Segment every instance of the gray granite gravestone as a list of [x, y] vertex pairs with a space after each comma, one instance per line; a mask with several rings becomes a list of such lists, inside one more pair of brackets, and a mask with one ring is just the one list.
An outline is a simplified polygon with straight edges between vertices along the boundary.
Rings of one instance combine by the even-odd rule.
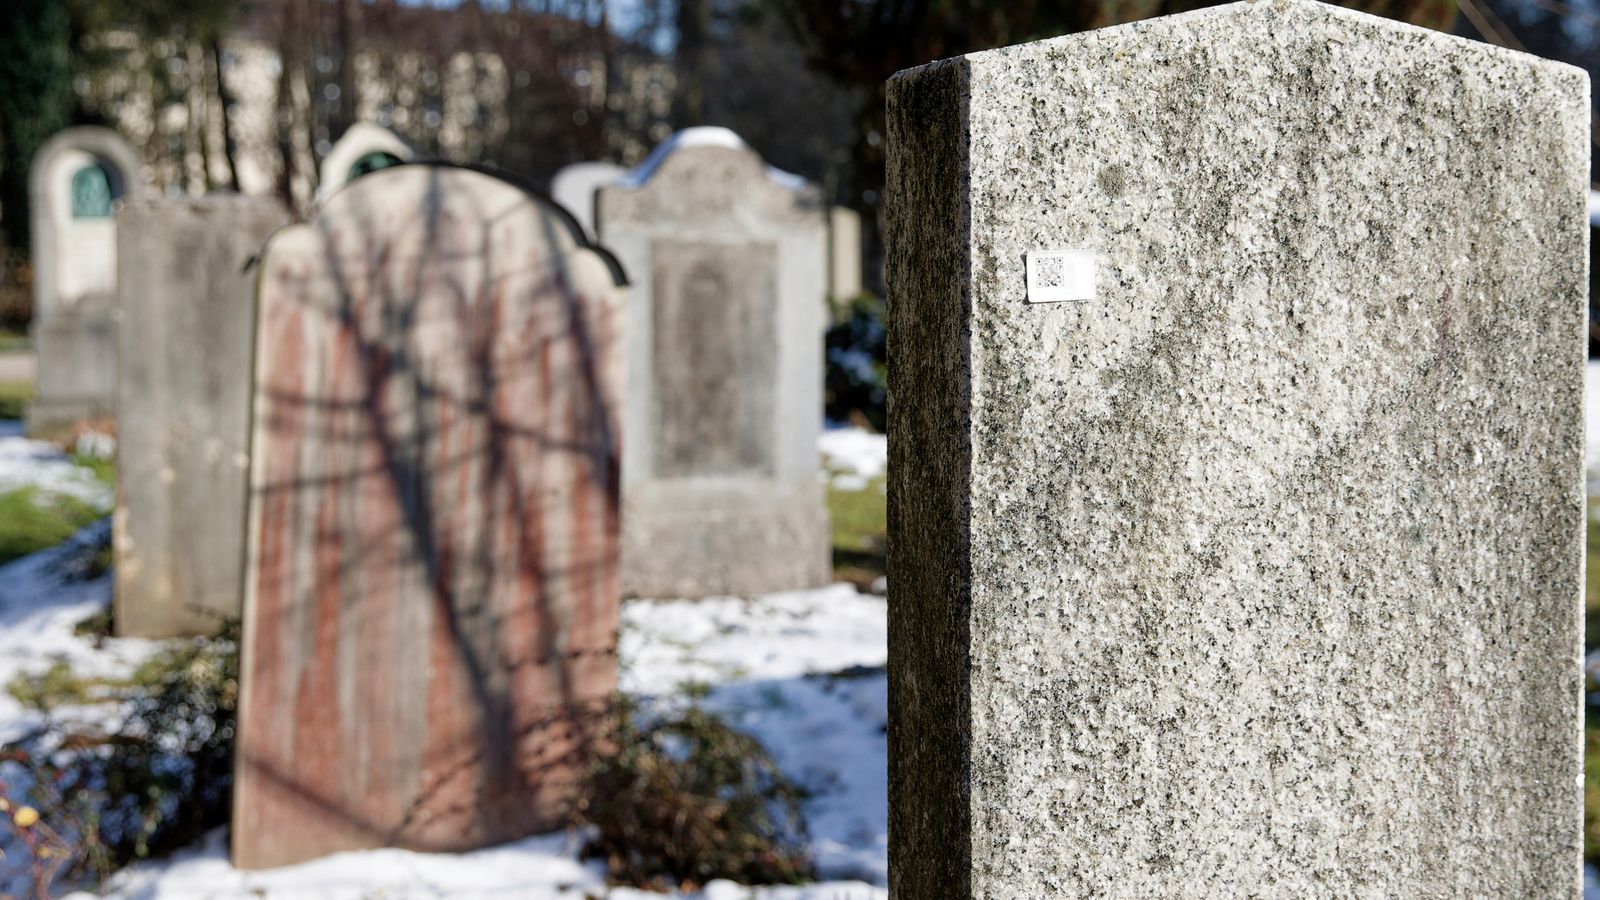
[[599, 190], [595, 206], [599, 234], [629, 272], [629, 343], [628, 442], [624, 449], [623, 584], [629, 594], [648, 596], [744, 595], [822, 584], [830, 575], [830, 540], [816, 446], [821, 424], [822, 348], [826, 286], [826, 212], [815, 189], [795, 176], [771, 169], [730, 130], [696, 127], [674, 135], [623, 181]]
[[128, 202], [117, 216], [119, 337], [118, 420], [118, 501], [115, 518], [115, 630], [120, 636], [163, 637], [212, 632], [241, 613], [248, 467], [248, 429], [255, 307], [255, 272], [246, 268], [270, 234], [288, 222], [287, 212], [273, 198], [222, 195], [200, 198], [147, 198]]
[[1262, 0], [955, 58], [896, 75], [889, 89], [890, 683], [891, 896], [898, 898], [1450, 896], [1578, 898], [1581, 879], [1583, 428], [1588, 82], [1570, 67], [1306, 0]]
[[33, 435], [58, 436], [80, 420], [111, 417], [116, 403], [117, 353], [115, 296], [117, 270], [115, 208], [122, 200], [142, 194], [141, 162], [135, 150], [118, 133], [102, 127], [85, 126], [66, 129], [50, 139], [34, 156], [29, 176], [34, 302], [32, 334], [37, 360], [35, 395], [27, 411], [27, 428]]

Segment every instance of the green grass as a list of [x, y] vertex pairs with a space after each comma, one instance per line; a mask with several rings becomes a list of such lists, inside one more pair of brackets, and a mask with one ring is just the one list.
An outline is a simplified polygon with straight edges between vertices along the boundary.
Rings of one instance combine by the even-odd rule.
[[0, 419], [22, 419], [26, 404], [33, 398], [33, 386], [31, 382], [0, 382]]
[[114, 458], [104, 458], [77, 453], [73, 453], [71, 457], [74, 463], [93, 472], [97, 480], [109, 487], [116, 488], [116, 467]]
[[832, 539], [834, 572], [837, 579], [852, 582], [864, 587], [886, 571], [886, 497], [884, 491], [884, 478], [873, 479], [863, 490], [843, 490], [830, 485], [826, 491], [832, 523]]
[[0, 494], [0, 564], [58, 544], [82, 528], [103, 517], [104, 513], [87, 503], [69, 496], [41, 492], [30, 486]]

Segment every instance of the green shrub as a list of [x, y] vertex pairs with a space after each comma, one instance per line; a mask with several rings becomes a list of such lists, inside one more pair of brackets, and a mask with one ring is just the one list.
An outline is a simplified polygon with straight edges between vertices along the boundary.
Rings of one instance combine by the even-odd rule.
[[800, 805], [802, 794], [780, 771], [761, 745], [695, 704], [681, 714], [642, 724], [638, 711], [624, 698], [615, 716], [609, 748], [591, 768], [578, 810], [579, 820], [597, 831], [585, 855], [605, 859], [613, 882], [654, 889], [695, 888], [720, 877], [748, 884], [804, 882], [814, 877]]
[[10, 687], [21, 700], [48, 712], [58, 705], [111, 701], [122, 705], [122, 725], [114, 732], [95, 731], [48, 714], [43, 727], [21, 740], [0, 747], [0, 759], [20, 766], [26, 777], [0, 782], [0, 796], [27, 785], [26, 801], [39, 811], [40, 821], [63, 840], [50, 853], [67, 855], [67, 873], [101, 879], [135, 859], [164, 854], [191, 844], [229, 820], [238, 677], [238, 623], [229, 621], [219, 637], [176, 642], [143, 663], [127, 679], [75, 679], [63, 663]]

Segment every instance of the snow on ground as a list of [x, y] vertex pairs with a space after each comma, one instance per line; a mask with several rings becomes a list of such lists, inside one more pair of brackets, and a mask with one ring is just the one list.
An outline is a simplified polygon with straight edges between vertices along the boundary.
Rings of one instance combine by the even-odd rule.
[[[804, 808], [822, 883], [797, 887], [752, 888], [718, 881], [687, 897], [697, 900], [882, 900], [887, 897], [886, 692], [886, 603], [846, 584], [748, 599], [632, 601], [624, 605], [620, 652], [623, 690], [668, 705], [687, 683], [707, 687], [702, 703], [762, 742], [787, 774], [809, 792]], [[645, 900], [663, 895], [605, 886], [603, 869], [577, 859], [581, 833], [550, 834], [465, 854], [428, 854], [390, 849], [337, 854], [297, 866], [245, 873], [230, 866], [220, 830], [196, 848], [119, 872], [107, 886], [108, 896], [149, 900], [348, 898], [492, 898]], [[72, 628], [110, 603], [111, 576], [74, 580], [69, 571], [76, 545], [102, 542], [110, 523], [101, 521], [62, 545], [0, 567], [0, 685], [65, 658], [79, 674], [123, 674], [160, 645], [149, 641], [107, 640], [98, 648]], [[0, 490], [35, 484], [94, 502], [99, 483], [50, 445], [29, 441], [0, 424], [0, 480]], [[840, 469], [869, 478], [883, 471], [882, 438], [853, 430], [829, 431]], [[0, 742], [25, 735], [39, 720], [7, 693], [0, 690]]]
[[829, 473], [833, 486], [842, 490], [863, 490], [872, 479], [885, 475], [887, 464], [887, 449], [886, 436], [851, 427], [825, 429], [817, 443], [822, 456], [824, 469]]
[[41, 491], [69, 495], [102, 510], [110, 510], [114, 491], [96, 478], [92, 471], [76, 464], [54, 444], [26, 439], [20, 436], [20, 423], [0, 435], [0, 495], [30, 485]]
[[[887, 897], [886, 690], [886, 610], [884, 598], [858, 593], [847, 584], [749, 599], [630, 601], [624, 605], [620, 652], [623, 691], [667, 703], [689, 683], [710, 687], [702, 703], [763, 743], [786, 773], [809, 792], [804, 808], [822, 883], [798, 887], [751, 888], [720, 881], [687, 896], [701, 900], [882, 900]], [[171, 900], [194, 898], [442, 898], [503, 897], [644, 900], [662, 895], [605, 886], [602, 870], [577, 860], [580, 834], [553, 834], [466, 854], [426, 854], [392, 849], [343, 853], [300, 865], [259, 872], [232, 869], [218, 834], [200, 849], [124, 871], [112, 881], [111, 897]]]
[[713, 686], [704, 704], [739, 729], [761, 741], [784, 772], [810, 793], [805, 810], [819, 872], [825, 878], [861, 879], [884, 885], [887, 878], [886, 601], [881, 597], [861, 594], [849, 585], [775, 594], [751, 600], [633, 601], [624, 606], [620, 649], [623, 691], [639, 696], [673, 691], [689, 681]]
[[[58, 659], [67, 661], [75, 672], [85, 676], [125, 674], [159, 645], [154, 642], [134, 639], [106, 640], [98, 650], [89, 640], [73, 634], [74, 626], [108, 606], [111, 595], [111, 574], [88, 580], [74, 577], [72, 567], [81, 546], [105, 543], [111, 525], [106, 519], [87, 527], [65, 543], [0, 566], [0, 689], [11, 682], [18, 674], [42, 672]], [[39, 714], [25, 709], [8, 691], [0, 690], [0, 743], [15, 740], [34, 730], [40, 722]], [[77, 715], [103, 719], [108, 713], [103, 708], [89, 707]], [[0, 439], [0, 451], [9, 439]]]

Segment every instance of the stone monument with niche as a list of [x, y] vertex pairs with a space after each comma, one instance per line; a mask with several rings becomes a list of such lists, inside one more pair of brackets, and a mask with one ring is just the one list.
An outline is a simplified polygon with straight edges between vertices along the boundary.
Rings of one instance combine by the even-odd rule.
[[1531, 897], [1576, 899], [1582, 894], [1585, 206], [1589, 161], [1589, 78], [1573, 67], [1308, 0], [1260, 0], [958, 57], [897, 75], [888, 88], [889, 479], [891, 897]]
[[829, 526], [818, 474], [827, 260], [826, 209], [813, 185], [771, 167], [730, 130], [694, 127], [674, 135], [623, 180], [599, 190], [595, 204], [599, 235], [629, 271], [629, 443], [624, 451], [624, 589], [638, 596], [746, 595], [823, 583], [831, 573]]
[[278, 232], [260, 262], [244, 632], [233, 831], [234, 864], [247, 868], [281, 865], [341, 850], [388, 845], [445, 852], [485, 846], [563, 826], [616, 687], [623, 320], [615, 261], [588, 246], [557, 207], [483, 172], [440, 165], [407, 165], [367, 175], [328, 199], [312, 222]]
[[350, 126], [324, 157], [318, 171], [319, 179], [317, 191], [318, 202], [324, 202], [334, 193], [354, 179], [391, 166], [410, 161], [416, 156], [411, 146], [391, 131], [381, 126], [366, 122], [357, 122]]
[[29, 176], [34, 300], [32, 335], [37, 361], [35, 395], [27, 411], [27, 430], [38, 436], [59, 436], [81, 420], [112, 417], [116, 403], [117, 357], [116, 279], [118, 266], [115, 209], [122, 200], [139, 196], [143, 191], [140, 159], [131, 145], [114, 131], [101, 127], [87, 126], [66, 129], [47, 141], [34, 157]]

